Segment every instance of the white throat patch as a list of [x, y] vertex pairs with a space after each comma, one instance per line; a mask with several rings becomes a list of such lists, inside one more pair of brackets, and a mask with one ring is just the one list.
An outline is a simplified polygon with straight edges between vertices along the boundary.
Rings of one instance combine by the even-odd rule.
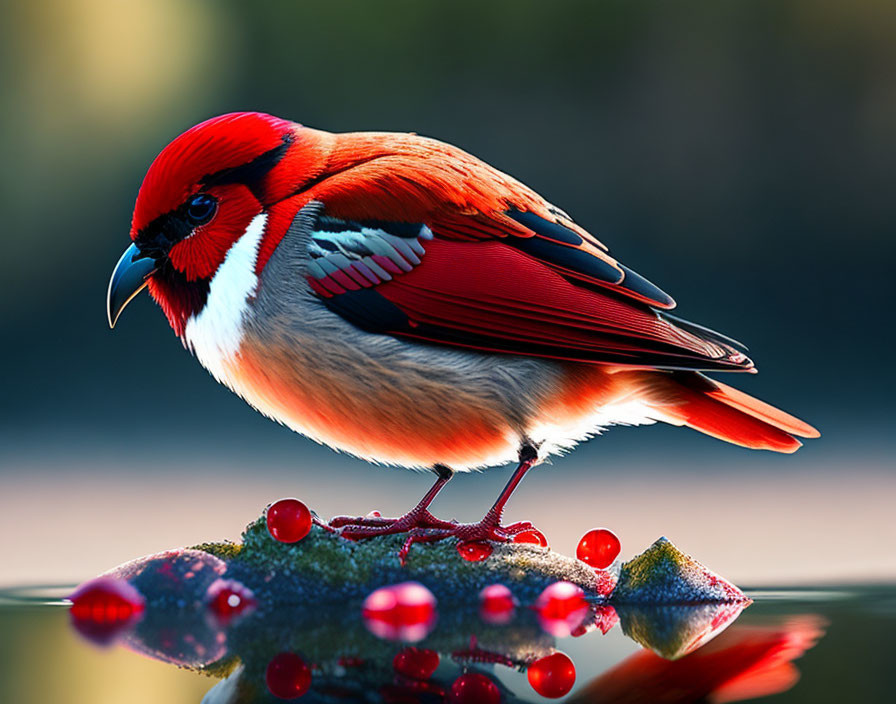
[[206, 304], [197, 316], [192, 316], [187, 322], [184, 334], [184, 342], [207, 370], [220, 382], [225, 382], [226, 362], [234, 357], [240, 346], [243, 318], [248, 308], [248, 298], [255, 293], [258, 281], [255, 271], [258, 249], [264, 230], [267, 218], [267, 214], [259, 214], [252, 219], [245, 232], [231, 247], [211, 282]]

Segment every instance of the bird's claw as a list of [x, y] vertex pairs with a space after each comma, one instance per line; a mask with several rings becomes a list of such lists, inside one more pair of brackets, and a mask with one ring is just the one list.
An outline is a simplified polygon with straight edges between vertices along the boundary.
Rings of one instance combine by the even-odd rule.
[[533, 530], [537, 530], [531, 522], [527, 521], [521, 521], [509, 525], [501, 527], [501, 531], [511, 538], [526, 531]]
[[442, 535], [440, 531], [436, 531], [425, 529], [415, 528], [408, 531], [408, 536], [398, 553], [398, 557], [403, 568], [406, 564], [408, 555], [411, 548], [415, 543], [422, 543], [437, 542], [449, 536]]
[[355, 517], [339, 516], [332, 519], [329, 523], [329, 527], [343, 537], [350, 540], [361, 540], [380, 536], [407, 533], [416, 530], [451, 530], [457, 525], [457, 521], [446, 521], [436, 518], [428, 510], [414, 511], [397, 518], [386, 518], [379, 516]]
[[415, 511], [398, 518], [386, 518], [379, 516], [353, 517], [343, 516], [334, 517], [327, 526], [329, 530], [348, 540], [357, 541], [388, 535], [408, 534], [398, 553], [402, 566], [406, 564], [410, 550], [415, 543], [432, 543], [455, 537], [459, 542], [484, 541], [501, 543], [513, 541], [514, 537], [526, 531], [535, 529], [530, 521], [521, 521], [503, 527], [494, 516], [488, 515], [481, 521], [476, 523], [460, 523], [456, 521], [445, 521], [437, 518], [428, 511]]

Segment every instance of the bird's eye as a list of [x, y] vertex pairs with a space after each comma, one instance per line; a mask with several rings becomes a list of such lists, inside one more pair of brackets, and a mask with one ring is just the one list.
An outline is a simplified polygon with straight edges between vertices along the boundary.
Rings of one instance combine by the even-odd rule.
[[186, 206], [185, 217], [188, 224], [192, 227], [196, 227], [208, 223], [217, 211], [217, 199], [207, 194], [201, 193], [193, 196], [187, 201]]

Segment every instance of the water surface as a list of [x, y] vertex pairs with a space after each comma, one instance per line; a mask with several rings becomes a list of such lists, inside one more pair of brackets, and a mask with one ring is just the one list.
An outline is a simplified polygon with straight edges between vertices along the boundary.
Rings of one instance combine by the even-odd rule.
[[[310, 670], [310, 689], [297, 702], [452, 702], [452, 685], [461, 677], [478, 674], [493, 682], [503, 702], [549, 701], [534, 690], [524, 669], [555, 650], [567, 654], [575, 664], [575, 683], [568, 695], [556, 701], [585, 702], [717, 702], [765, 700], [771, 702], [882, 702], [891, 700], [892, 634], [896, 621], [896, 592], [888, 587], [837, 588], [755, 589], [748, 592], [754, 602], [741, 613], [699, 614], [692, 609], [618, 614], [620, 621], [606, 620], [607, 634], [595, 629], [576, 637], [555, 637], [543, 631], [525, 608], [506, 626], [482, 623], [473, 610], [439, 608], [439, 621], [425, 638], [413, 644], [378, 638], [366, 627], [359, 611], [348, 605], [340, 611], [299, 607], [223, 625], [205, 618], [158, 619], [138, 625], [103, 647], [75, 631], [63, 598], [69, 587], [8, 589], [0, 593], [0, 702], [147, 702], [282, 702], [270, 693], [265, 674], [273, 658], [284, 652], [297, 653]], [[427, 677], [407, 677], [395, 663], [401, 653], [435, 652], [439, 666]], [[693, 647], [699, 640], [703, 644], [684, 655], [674, 649]]]

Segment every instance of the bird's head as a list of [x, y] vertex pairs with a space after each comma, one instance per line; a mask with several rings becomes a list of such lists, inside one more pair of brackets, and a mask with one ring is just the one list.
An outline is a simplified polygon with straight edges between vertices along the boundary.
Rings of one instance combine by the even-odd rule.
[[119, 260], [109, 283], [107, 309], [110, 326], [114, 326], [123, 308], [145, 287], [160, 305], [176, 333], [182, 334], [187, 320], [203, 308], [211, 281], [233, 244], [254, 224], [259, 228], [266, 224], [258, 219], [278, 203], [295, 194], [316, 175], [319, 154], [314, 144], [308, 144], [311, 131], [291, 122], [265, 114], [248, 112], [218, 116], [190, 128], [165, 147], [152, 163], [142, 183], [135, 206], [130, 231], [131, 244]]

